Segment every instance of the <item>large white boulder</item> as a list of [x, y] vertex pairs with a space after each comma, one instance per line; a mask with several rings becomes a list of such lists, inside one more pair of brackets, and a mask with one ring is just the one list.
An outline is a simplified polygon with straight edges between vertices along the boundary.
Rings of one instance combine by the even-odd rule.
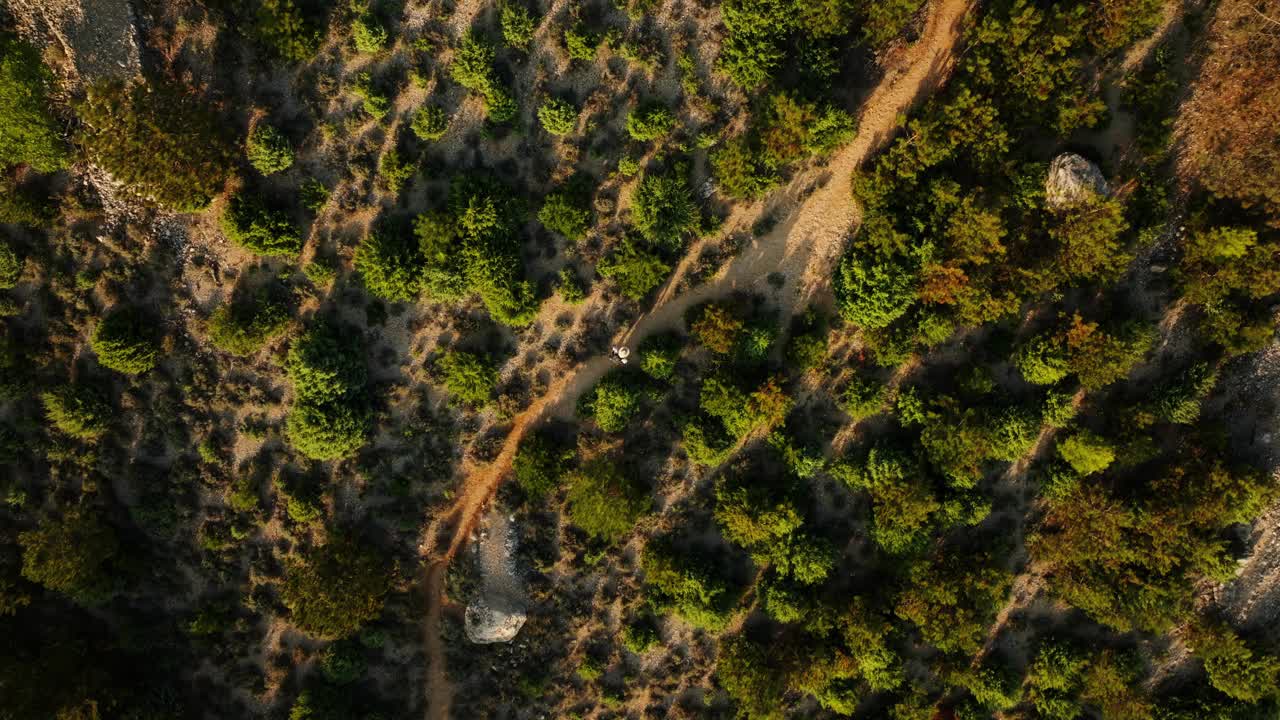
[[482, 596], [469, 604], [465, 610], [464, 621], [464, 629], [469, 640], [474, 643], [481, 644], [509, 642], [516, 636], [526, 620], [526, 612], [521, 608], [490, 608]]
[[1080, 155], [1073, 153], [1064, 153], [1057, 156], [1051, 161], [1045, 185], [1046, 201], [1048, 207], [1055, 210], [1068, 208], [1108, 194], [1109, 190], [1106, 180], [1098, 166]]

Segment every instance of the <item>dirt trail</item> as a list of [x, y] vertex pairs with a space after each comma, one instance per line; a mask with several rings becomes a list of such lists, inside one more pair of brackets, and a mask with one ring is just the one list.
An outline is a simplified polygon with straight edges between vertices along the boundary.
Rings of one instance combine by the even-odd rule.
[[[653, 308], [617, 338], [616, 343], [633, 346], [648, 335], [678, 327], [688, 307], [741, 290], [767, 288], [768, 275], [780, 272], [786, 279], [779, 293], [782, 317], [788, 317], [829, 283], [829, 272], [846, 239], [862, 219], [852, 199], [852, 176], [858, 166], [888, 142], [898, 126], [898, 118], [941, 85], [953, 65], [962, 30], [962, 22], [972, 0], [940, 0], [931, 9], [920, 41], [890, 59], [884, 77], [865, 100], [856, 138], [837, 153], [824, 170], [828, 181], [803, 200], [786, 220], [738, 254], [728, 266], [708, 282], [681, 294], [675, 294], [690, 263], [683, 261], [656, 299]], [[594, 358], [560, 378], [514, 420], [497, 458], [480, 468], [465, 460], [461, 471], [465, 479], [454, 505], [431, 525], [423, 542], [426, 555], [424, 582], [427, 595], [426, 627], [428, 720], [449, 718], [449, 692], [440, 635], [445, 569], [470, 534], [481, 513], [507, 475], [522, 438], [548, 411], [561, 415], [571, 412], [575, 401], [613, 367], [607, 358]], [[439, 528], [453, 528], [446, 548], [437, 548]], [[726, 228], [740, 227], [745, 219], [738, 211], [725, 224]]]

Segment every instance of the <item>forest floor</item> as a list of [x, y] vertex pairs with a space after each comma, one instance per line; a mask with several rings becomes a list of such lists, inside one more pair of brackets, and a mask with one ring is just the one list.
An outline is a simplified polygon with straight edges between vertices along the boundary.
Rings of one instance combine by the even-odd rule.
[[[615, 344], [634, 345], [646, 336], [679, 326], [688, 307], [753, 287], [766, 288], [769, 276], [779, 272], [786, 280], [779, 292], [782, 317], [787, 317], [828, 285], [831, 269], [849, 236], [860, 222], [860, 213], [852, 198], [852, 176], [859, 165], [888, 143], [899, 126], [900, 119], [918, 101], [941, 86], [953, 66], [970, 0], [941, 0], [929, 9], [926, 25], [917, 43], [886, 59], [887, 71], [864, 103], [855, 139], [835, 154], [823, 171], [827, 182], [803, 198], [786, 219], [750, 245], [710, 281], [680, 294], [681, 281], [701, 247], [693, 246], [655, 301], [651, 310], [619, 335]], [[462, 470], [464, 480], [453, 505], [431, 525], [424, 539], [424, 579], [427, 607], [424, 630], [427, 655], [427, 719], [448, 718], [450, 694], [440, 630], [444, 580], [448, 564], [472, 532], [475, 523], [508, 474], [524, 434], [542, 420], [547, 411], [561, 412], [570, 407], [613, 366], [608, 358], [594, 358], [564, 375], [515, 418], [498, 455], [483, 467], [464, 459]], [[723, 225], [727, 228], [741, 227], [749, 208], [735, 211]], [[453, 528], [444, 547], [438, 547], [442, 529]]]

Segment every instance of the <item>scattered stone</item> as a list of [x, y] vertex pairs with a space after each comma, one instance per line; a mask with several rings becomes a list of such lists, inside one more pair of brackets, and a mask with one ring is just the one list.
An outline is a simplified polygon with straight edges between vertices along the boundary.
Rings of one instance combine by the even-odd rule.
[[464, 614], [464, 629], [469, 641], [480, 644], [503, 643], [513, 640], [526, 621], [527, 607], [523, 584], [515, 564], [516, 539], [511, 519], [492, 508], [485, 516], [480, 527], [473, 533], [473, 538], [478, 535], [479, 541], [474, 543], [472, 551], [477, 553], [478, 567], [481, 576], [477, 595], [470, 600]]
[[1055, 210], [1067, 208], [1090, 200], [1095, 197], [1108, 195], [1109, 190], [1106, 180], [1098, 166], [1080, 155], [1073, 153], [1062, 153], [1051, 161], [1045, 185], [1046, 201], [1049, 208]]

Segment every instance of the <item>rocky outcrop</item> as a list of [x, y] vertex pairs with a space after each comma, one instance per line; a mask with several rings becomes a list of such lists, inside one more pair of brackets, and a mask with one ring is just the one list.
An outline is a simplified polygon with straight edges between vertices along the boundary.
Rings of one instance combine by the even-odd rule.
[[1108, 194], [1109, 190], [1106, 180], [1098, 166], [1080, 155], [1072, 153], [1064, 153], [1057, 156], [1051, 161], [1045, 185], [1046, 202], [1048, 207], [1055, 210], [1068, 208]]
[[38, 45], [55, 43], [74, 64], [75, 72], [86, 81], [102, 79], [128, 79], [136, 77], [141, 71], [137, 26], [131, 4], [126, 0], [8, 0], [7, 4], [19, 32]]
[[527, 605], [523, 585], [515, 563], [516, 537], [510, 518], [491, 510], [485, 517], [478, 531], [479, 535], [472, 551], [476, 553], [480, 575], [480, 587], [476, 596], [469, 602], [464, 615], [464, 628], [469, 641], [476, 643], [509, 642], [516, 636], [526, 620]]

